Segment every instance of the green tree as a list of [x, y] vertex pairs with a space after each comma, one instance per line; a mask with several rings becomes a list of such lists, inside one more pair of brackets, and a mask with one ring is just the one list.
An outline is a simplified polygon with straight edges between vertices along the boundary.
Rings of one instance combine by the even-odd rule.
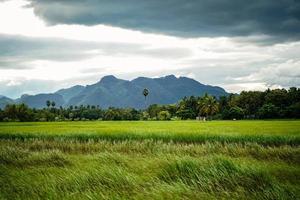
[[273, 104], [269, 103], [265, 104], [259, 109], [258, 114], [259, 118], [263, 119], [267, 119], [278, 118], [279, 116], [279, 108]]
[[144, 87], [143, 94], [145, 98], [145, 101], [147, 96], [148, 96], [149, 92], [149, 91], [146, 87], [145, 89]]
[[145, 112], [142, 112], [142, 120], [149, 120], [150, 116], [148, 112], [147, 111], [143, 111]]
[[170, 120], [171, 118], [171, 114], [167, 111], [160, 111], [158, 114], [158, 119], [161, 120]]
[[150, 118], [157, 118], [158, 113], [161, 111], [161, 106], [160, 106], [157, 104], [154, 104], [150, 105], [147, 109], [148, 114], [149, 112]]
[[69, 119], [71, 119], [73, 122], [74, 118], [74, 113], [70, 112], [72, 113], [69, 113], [69, 117], [68, 115]]
[[23, 103], [21, 104], [16, 106], [16, 111], [17, 119], [22, 122], [28, 121], [32, 121], [33, 119], [33, 114], [31, 110], [28, 106]]
[[283, 108], [289, 104], [289, 100], [287, 90], [283, 89], [274, 89], [276, 90], [272, 90], [268, 91], [265, 97], [265, 103], [273, 104], [273, 105], [278, 107], [282, 109]]
[[296, 103], [300, 102], [300, 89], [295, 87], [291, 87], [288, 91], [288, 99], [291, 105]]
[[292, 118], [300, 118], [300, 101], [298, 102], [294, 104], [293, 104], [285, 109], [285, 117]]
[[121, 120], [122, 118], [119, 111], [117, 109], [113, 108], [109, 108], [109, 109], [105, 111], [104, 116], [104, 120]]
[[222, 112], [222, 118], [225, 119], [243, 119], [244, 117], [244, 110], [241, 108], [237, 106], [233, 106], [235, 107], [231, 107], [229, 110], [227, 109]]
[[[245, 113], [247, 116], [247, 118], [255, 118], [258, 110], [264, 104], [265, 94], [264, 92], [256, 91], [242, 91], [240, 95], [237, 97], [236, 102], [236, 106], [240, 107], [240, 108], [244, 109]], [[232, 105], [231, 107], [233, 107]]]
[[171, 104], [169, 105], [165, 105], [164, 108], [166, 110], [171, 114], [171, 117], [175, 116], [177, 111], [177, 105], [175, 104]]
[[0, 121], [3, 121], [4, 117], [4, 113], [0, 107]]
[[145, 98], [145, 108], [147, 108], [146, 98], [149, 94], [149, 90], [146, 88], [144, 88], [143, 93], [143, 94]]
[[13, 120], [17, 120], [17, 106], [14, 104], [9, 104], [8, 106], [7, 104], [4, 110], [4, 116], [9, 119]]
[[215, 97], [205, 94], [205, 96], [200, 99], [198, 105], [199, 114], [200, 116], [204, 116], [208, 118], [209, 118], [213, 115], [217, 113], [219, 109], [219, 105], [215, 98]]
[[46, 101], [46, 106], [49, 108], [51, 104], [51, 101], [49, 100]]
[[181, 100], [179, 101], [178, 105], [178, 109], [176, 113], [178, 117], [185, 120], [186, 119], [195, 119], [197, 115], [198, 111], [198, 101], [199, 99], [193, 96], [189, 97], [185, 97]]
[[52, 108], [53, 107], [54, 108], [56, 104], [53, 100], [51, 103]]

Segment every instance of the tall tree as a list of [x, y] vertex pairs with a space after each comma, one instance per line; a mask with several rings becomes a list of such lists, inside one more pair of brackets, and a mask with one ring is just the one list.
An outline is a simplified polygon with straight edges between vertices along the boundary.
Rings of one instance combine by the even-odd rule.
[[149, 92], [150, 91], [146, 88], [145, 89], [144, 87], [143, 94], [145, 98], [145, 110], [147, 106], [146, 101], [146, 97], [148, 96]]
[[46, 106], [49, 108], [51, 104], [51, 101], [49, 100], [46, 101]]
[[52, 108], [53, 106], [54, 108], [56, 104], [53, 100], [51, 103]]
[[265, 98], [265, 94], [264, 92], [256, 91], [242, 91], [240, 95], [238, 96], [237, 101], [237, 106], [245, 110], [245, 114], [249, 117], [251, 118], [256, 117], [257, 112], [262, 105], [264, 104]]
[[219, 109], [219, 105], [215, 97], [205, 94], [205, 96], [201, 98], [198, 105], [199, 113], [201, 116], [205, 116], [205, 117], [209, 118], [213, 115], [217, 113]]
[[176, 113], [181, 119], [195, 119], [197, 115], [198, 111], [198, 98], [192, 96], [190, 97], [185, 97], [180, 101], [178, 105], [178, 109]]

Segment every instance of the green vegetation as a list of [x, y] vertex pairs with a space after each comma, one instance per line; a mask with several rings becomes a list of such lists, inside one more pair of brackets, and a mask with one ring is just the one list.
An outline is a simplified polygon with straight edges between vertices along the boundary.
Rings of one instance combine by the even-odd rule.
[[198, 117], [209, 119], [268, 119], [300, 119], [300, 89], [298, 88], [267, 90], [265, 92], [253, 91], [243, 92], [239, 95], [232, 94], [227, 96], [223, 96], [218, 99], [212, 96], [206, 94], [201, 97], [185, 97], [176, 104], [164, 105], [160, 105], [154, 104], [147, 107], [146, 98], [149, 92], [145, 87], [143, 93], [145, 100], [145, 110], [138, 110], [131, 108], [117, 108], [111, 107], [106, 109], [102, 109], [98, 106], [92, 105], [86, 105], [63, 107], [55, 108], [56, 103], [48, 100], [44, 103], [47, 108], [41, 109], [32, 109], [24, 104], [16, 105], [7, 105], [2, 111], [0, 108], [0, 121], [52, 121], [79, 121], [102, 120], [179, 120], [195, 119]]
[[192, 121], [145, 121], [71, 122], [32, 122], [20, 123], [16, 122], [0, 123], [0, 199], [217, 199], [300, 199], [300, 121], [248, 121], [210, 121], [206, 122]]
[[248, 121], [245, 120], [241, 121], [211, 121], [207, 122], [197, 121], [134, 121], [130, 122], [126, 121], [87, 122], [54, 122], [50, 123], [42, 122], [38, 122], [32, 123], [28, 122], [20, 123], [15, 122], [5, 123], [0, 123], [0, 139], [17, 139], [21, 140], [32, 139], [48, 139], [71, 140], [88, 141], [109, 140], [113, 141], [132, 140], [145, 140], [145, 139], [179, 142], [191, 143], [195, 142], [200, 143], [208, 141], [211, 142], [235, 142], [240, 143], [253, 142], [265, 145], [296, 145], [300, 144], [300, 121], [297, 120], [293, 121]]

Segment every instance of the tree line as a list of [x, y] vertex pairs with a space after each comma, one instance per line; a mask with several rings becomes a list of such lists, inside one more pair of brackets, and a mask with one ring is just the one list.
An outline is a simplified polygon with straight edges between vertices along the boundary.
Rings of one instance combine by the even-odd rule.
[[285, 89], [278, 89], [262, 91], [244, 91], [239, 94], [231, 94], [226, 96], [222, 96], [218, 98], [205, 94], [204, 96], [198, 97], [193, 96], [185, 97], [175, 104], [163, 105], [154, 104], [144, 109], [139, 110], [132, 108], [117, 108], [111, 107], [104, 110], [98, 106], [92, 105], [70, 106], [66, 108], [56, 106], [55, 102], [49, 101], [45, 102], [46, 108], [40, 109], [30, 108], [24, 104], [13, 104], [7, 105], [2, 111], [0, 108], [0, 121], [76, 121], [99, 120], [183, 120], [200, 118], [201, 119], [223, 119], [228, 120], [237, 119], [266, 119], [289, 118], [300, 118], [300, 88], [293, 87], [287, 90]]

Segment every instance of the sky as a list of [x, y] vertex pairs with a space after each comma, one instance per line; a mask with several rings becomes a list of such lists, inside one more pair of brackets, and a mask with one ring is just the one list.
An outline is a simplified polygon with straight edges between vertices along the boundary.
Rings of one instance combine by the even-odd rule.
[[97, 82], [105, 75], [114, 75], [119, 78], [130, 80], [140, 76], [151, 77], [159, 77], [171, 74], [193, 78], [202, 83], [207, 84], [221, 86], [229, 92], [239, 93], [243, 90], [264, 90], [268, 88], [279, 88], [300, 87], [300, 0], [254, 0], [250, 1], [238, 0], [153, 0], [149, 1], [133, 0], [0, 0], [0, 95], [16, 98], [23, 94], [32, 94], [54, 92], [59, 89], [77, 85], [85, 85]]

